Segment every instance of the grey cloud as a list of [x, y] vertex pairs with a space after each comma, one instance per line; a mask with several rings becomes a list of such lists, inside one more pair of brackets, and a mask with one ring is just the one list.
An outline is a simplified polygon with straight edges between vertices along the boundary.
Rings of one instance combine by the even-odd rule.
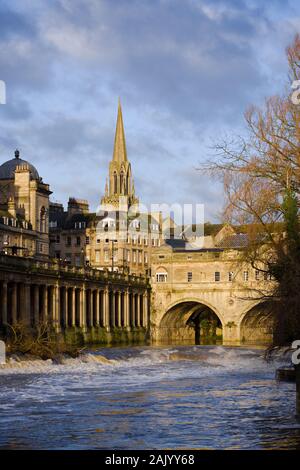
[[[57, 198], [64, 199], [68, 193], [90, 198], [91, 204], [96, 204], [102, 192], [112, 150], [117, 96], [122, 98], [129, 157], [132, 162], [138, 194], [147, 201], [201, 199], [208, 204], [210, 214], [214, 214], [220, 206], [221, 189], [208, 181], [203, 181], [194, 168], [207, 153], [207, 141], [219, 134], [223, 127], [232, 132], [241, 124], [244, 108], [269, 92], [274, 62], [269, 53], [279, 56], [278, 45], [284, 47], [293, 30], [289, 23], [294, 5], [282, 7], [281, 2], [230, 1], [134, 0], [104, 0], [59, 0], [45, 1], [34, 9], [28, 9], [29, 1], [15, 2], [0, 6], [0, 14], [5, 20], [5, 26], [0, 34], [0, 79], [6, 79], [10, 102], [0, 110], [2, 133], [0, 145], [2, 161], [16, 146], [20, 146], [25, 156], [35, 164], [46, 181], [50, 182]], [[284, 56], [276, 65], [277, 76], [284, 68]]]

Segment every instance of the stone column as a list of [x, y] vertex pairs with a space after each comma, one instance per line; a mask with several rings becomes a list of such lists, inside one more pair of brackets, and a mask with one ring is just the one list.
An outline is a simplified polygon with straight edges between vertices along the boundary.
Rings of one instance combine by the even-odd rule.
[[47, 322], [48, 320], [48, 287], [46, 284], [43, 289], [43, 311], [42, 318], [44, 322]]
[[34, 312], [34, 324], [37, 326], [39, 323], [39, 287], [40, 286], [36, 285], [34, 287], [34, 306], [33, 304]]
[[143, 326], [146, 328], [148, 328], [148, 294], [146, 291], [143, 296]]
[[129, 316], [130, 312], [130, 302], [129, 304], [130, 298], [128, 289], [126, 289], [124, 297], [124, 317], [125, 327], [130, 328], [130, 320]]
[[13, 325], [17, 323], [17, 283], [15, 283], [13, 284], [12, 293], [11, 312], [12, 318], [12, 323]]
[[139, 327], [141, 326], [140, 319], [140, 296], [139, 292], [136, 296], [137, 311], [136, 314], [137, 325], [135, 325]]
[[76, 289], [74, 288], [72, 288], [72, 292], [71, 290], [72, 296], [71, 295], [72, 300], [71, 303], [72, 307], [71, 314], [71, 326], [74, 327], [76, 323]]
[[121, 319], [122, 299], [122, 293], [120, 292], [118, 292], [118, 302], [117, 313], [118, 319], [117, 323], [120, 328], [122, 325]]
[[111, 327], [115, 327], [115, 322], [116, 310], [115, 305], [116, 307], [115, 291], [112, 291], [112, 295], [111, 310], [110, 315], [111, 323]]
[[135, 322], [135, 295], [136, 294], [132, 293], [131, 298], [131, 319], [132, 327], [135, 327], [136, 323]]
[[89, 298], [89, 302], [87, 302], [88, 312], [89, 321], [89, 325], [90, 327], [94, 326], [93, 323], [93, 292], [90, 288], [87, 292], [88, 298]]
[[106, 328], [108, 328], [110, 324], [109, 319], [110, 306], [109, 303], [109, 291], [106, 287], [103, 293], [103, 326]]
[[63, 317], [63, 322], [62, 322], [64, 327], [67, 327], [68, 325], [68, 288], [66, 287], [64, 287], [63, 296], [64, 294], [63, 309], [63, 313], [62, 311]]
[[56, 306], [55, 301], [55, 286], [50, 286], [49, 289], [50, 300], [49, 304], [50, 308], [49, 316], [49, 320], [52, 325], [55, 326], [55, 310]]
[[85, 286], [81, 289], [80, 294], [81, 301], [80, 304], [80, 327], [84, 328], [86, 325], [86, 290]]
[[60, 289], [58, 285], [55, 285], [53, 289], [53, 320], [55, 329], [58, 331], [60, 330], [60, 313], [61, 313], [60, 309], [61, 305], [60, 298]]
[[99, 326], [100, 324], [100, 304], [99, 306], [100, 300], [100, 294], [98, 289], [96, 289], [95, 294], [96, 312], [95, 311], [96, 317], [96, 325], [94, 326]]
[[1, 301], [2, 307], [2, 322], [5, 326], [7, 323], [7, 283], [5, 280], [2, 284], [2, 303]]

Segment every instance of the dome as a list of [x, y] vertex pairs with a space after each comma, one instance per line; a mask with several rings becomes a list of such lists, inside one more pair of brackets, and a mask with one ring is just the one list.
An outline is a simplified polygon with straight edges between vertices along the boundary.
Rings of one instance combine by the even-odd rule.
[[28, 165], [30, 171], [31, 179], [35, 180], [39, 179], [39, 175], [38, 172], [34, 166], [28, 162], [24, 160], [19, 157], [19, 152], [17, 149], [15, 152], [15, 158], [9, 160], [1, 165], [0, 166], [0, 180], [7, 179], [14, 179], [14, 172], [17, 166], [22, 165]]

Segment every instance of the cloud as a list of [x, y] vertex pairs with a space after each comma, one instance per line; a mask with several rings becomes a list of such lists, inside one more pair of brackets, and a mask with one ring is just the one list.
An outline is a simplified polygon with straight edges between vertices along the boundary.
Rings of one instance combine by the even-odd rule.
[[250, 103], [261, 103], [265, 96], [280, 91], [286, 79], [285, 47], [299, 28], [300, 20], [296, 0], [288, 3], [251, 0], [202, 0], [129, 0], [46, 0], [42, 2], [35, 0], [2, 0], [0, 8], [1, 25], [0, 36], [0, 78], [7, 83], [7, 105], [0, 107], [1, 137], [0, 143], [1, 161], [5, 161], [17, 145], [36, 166], [46, 181], [50, 182], [55, 197], [65, 201], [69, 194], [88, 197], [95, 207], [104, 189], [104, 183], [112, 150], [118, 95], [122, 100], [129, 158], [132, 162], [138, 196], [144, 200], [202, 200], [209, 209], [210, 218], [215, 217], [222, 198], [221, 187], [199, 177], [195, 169], [207, 156], [211, 144], [224, 130], [231, 135], [242, 128], [243, 112]]

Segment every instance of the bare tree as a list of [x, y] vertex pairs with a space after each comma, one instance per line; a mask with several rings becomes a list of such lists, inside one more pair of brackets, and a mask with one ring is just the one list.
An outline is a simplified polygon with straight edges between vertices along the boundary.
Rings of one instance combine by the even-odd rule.
[[[216, 146], [217, 159], [208, 163], [206, 170], [223, 181], [226, 200], [223, 214], [224, 220], [234, 224], [244, 225], [248, 236], [248, 246], [244, 253], [244, 260], [257, 269], [265, 272], [275, 280], [272, 291], [268, 293], [261, 292], [262, 299], [266, 295], [274, 301], [272, 305], [275, 321], [275, 333], [272, 347], [288, 345], [295, 339], [300, 339], [300, 238], [299, 215], [300, 185], [300, 105], [295, 105], [291, 99], [291, 82], [281, 95], [266, 99], [263, 107], [252, 106], [245, 112], [246, 136], [220, 142]], [[298, 34], [286, 51], [289, 68], [289, 82], [300, 81], [300, 38]], [[299, 398], [300, 396], [300, 378], [299, 380]], [[300, 402], [298, 411], [300, 414]]]

